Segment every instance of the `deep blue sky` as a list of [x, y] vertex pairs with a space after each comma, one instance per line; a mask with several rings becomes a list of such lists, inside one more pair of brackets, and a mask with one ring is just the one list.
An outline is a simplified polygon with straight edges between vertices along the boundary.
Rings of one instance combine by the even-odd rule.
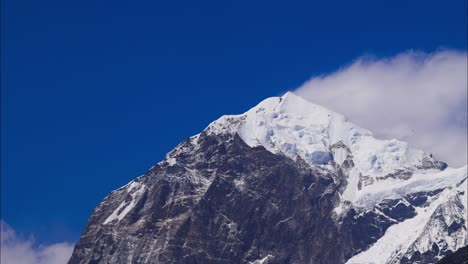
[[125, 184], [162, 159], [166, 153], [185, 138], [197, 133], [221, 115], [243, 112], [263, 99], [297, 87], [313, 75], [330, 72], [364, 54], [387, 56], [410, 49], [433, 51], [439, 48], [467, 49], [467, 0], [441, 1], [323, 1], [319, 4], [312, 1], [297, 2], [251, 1], [124, 1], [2, 0], [1, 71], [1, 217], [21, 233], [34, 234], [40, 243], [77, 240], [93, 208], [112, 190]]

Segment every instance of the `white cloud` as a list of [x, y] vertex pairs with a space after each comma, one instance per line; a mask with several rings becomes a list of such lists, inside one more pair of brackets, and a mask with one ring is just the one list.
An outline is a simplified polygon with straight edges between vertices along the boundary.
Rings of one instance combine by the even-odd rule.
[[377, 58], [363, 57], [358, 59], [353, 63], [333, 73], [313, 78], [295, 91], [299, 95], [313, 102], [320, 104], [345, 115], [353, 122], [372, 131], [378, 138], [395, 138], [406, 141], [414, 146], [433, 153], [436, 157], [452, 166], [463, 166], [467, 161], [467, 52], [445, 50], [429, 54], [418, 52], [406, 52], [390, 58]]
[[64, 264], [68, 262], [73, 250], [73, 245], [69, 243], [60, 243], [49, 245], [43, 245], [35, 246], [33, 238], [22, 238], [7, 224], [3, 221], [1, 221], [1, 264]]

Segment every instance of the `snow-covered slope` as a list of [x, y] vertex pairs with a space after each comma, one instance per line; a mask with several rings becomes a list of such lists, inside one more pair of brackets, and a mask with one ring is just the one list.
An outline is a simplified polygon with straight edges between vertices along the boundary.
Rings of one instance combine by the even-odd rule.
[[[229, 132], [238, 134], [250, 147], [261, 146], [276, 154], [281, 153], [295, 160], [299, 157], [312, 166], [321, 166], [332, 170], [344, 163], [349, 151], [354, 165], [348, 173], [348, 184], [342, 195], [343, 201], [349, 201], [356, 205], [366, 206], [378, 203], [382, 199], [412, 191], [419, 184], [430, 185], [433, 181], [424, 180], [446, 165], [433, 159], [431, 154], [411, 147], [407, 143], [395, 139], [389, 140], [380, 140], [373, 137], [372, 133], [350, 122], [342, 115], [310, 102], [288, 91], [284, 96], [268, 98], [242, 115], [225, 115], [208, 126], [207, 130], [216, 134]], [[434, 184], [442, 185], [454, 183], [443, 181], [436, 174]], [[416, 175], [411, 182], [406, 180], [412, 174]], [[345, 144], [338, 148], [332, 147], [340, 143]], [[450, 177], [446, 177], [453, 181], [460, 180]], [[389, 190], [391, 186], [399, 189]], [[413, 185], [405, 187], [409, 183]]]
[[[434, 198], [428, 206], [417, 209], [417, 216], [392, 226], [386, 231], [385, 235], [367, 250], [351, 258], [347, 263], [350, 264], [368, 264], [391, 263], [400, 263], [401, 258], [411, 259], [415, 252], [422, 254], [430, 251], [434, 248], [448, 250], [454, 252], [459, 248], [467, 244], [466, 205], [467, 207], [466, 184], [466, 173], [465, 179], [452, 188], [444, 189], [440, 195]], [[456, 225], [462, 225], [462, 227], [452, 231], [450, 227]], [[436, 254], [435, 259], [442, 258]]]
[[[374, 138], [371, 132], [349, 122], [343, 115], [335, 113], [321, 106], [311, 103], [288, 91], [284, 96], [268, 98], [244, 114], [235, 116], [224, 116], [209, 125], [209, 129], [214, 133], [223, 133], [227, 130], [236, 131], [250, 147], [261, 145], [273, 153], [282, 153], [294, 159], [299, 156], [311, 165], [329, 165], [332, 157], [330, 151], [332, 145], [341, 141], [350, 148], [352, 154], [356, 161], [355, 166], [360, 173], [376, 177], [386, 175], [402, 167], [409, 167], [421, 164], [424, 158], [429, 158], [427, 153], [410, 147], [407, 143], [396, 140], [378, 140]], [[343, 161], [343, 152], [335, 155], [338, 165]]]

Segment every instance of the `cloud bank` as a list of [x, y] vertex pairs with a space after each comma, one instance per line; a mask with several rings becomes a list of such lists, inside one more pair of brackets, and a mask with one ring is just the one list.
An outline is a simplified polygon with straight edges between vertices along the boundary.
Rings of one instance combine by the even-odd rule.
[[456, 167], [466, 164], [467, 158], [467, 52], [445, 50], [429, 54], [411, 51], [400, 54], [390, 58], [361, 57], [353, 63], [333, 73], [313, 78], [297, 89], [295, 93], [311, 101], [322, 105], [337, 112], [344, 114], [353, 122], [373, 132], [376, 137], [388, 139], [395, 138], [409, 142], [413, 146], [424, 150], [433, 153], [436, 158]]
[[68, 262], [73, 250], [73, 245], [69, 243], [60, 243], [44, 246], [45, 245], [34, 246], [34, 241], [32, 238], [26, 239], [22, 238], [7, 224], [3, 221], [1, 221], [1, 264], [64, 264]]

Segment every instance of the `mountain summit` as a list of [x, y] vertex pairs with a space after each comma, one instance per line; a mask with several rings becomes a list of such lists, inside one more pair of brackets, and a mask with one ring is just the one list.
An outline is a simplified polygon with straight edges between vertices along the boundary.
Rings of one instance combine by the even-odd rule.
[[433, 263], [467, 244], [467, 166], [455, 169], [433, 158], [431, 154], [411, 147], [407, 143], [396, 140], [378, 140], [368, 131], [350, 122], [343, 116], [288, 92], [284, 96], [268, 98], [242, 115], [225, 115], [209, 125], [204, 131], [183, 141], [162, 160], [142, 176], [108, 195], [93, 212], [69, 263], [283, 263]]

